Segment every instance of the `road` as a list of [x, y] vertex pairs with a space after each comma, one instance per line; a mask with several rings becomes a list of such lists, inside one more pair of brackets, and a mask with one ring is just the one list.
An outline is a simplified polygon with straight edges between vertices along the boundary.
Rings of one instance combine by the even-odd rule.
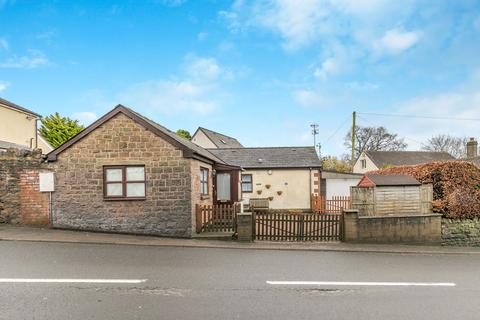
[[[251, 250], [182, 248], [50, 243], [14, 242], [2, 241], [0, 247], [0, 319], [312, 319], [478, 319], [480, 315], [480, 255], [429, 255]], [[327, 281], [327, 284], [296, 283], [270, 284], [266, 281]], [[90, 283], [94, 280], [138, 281], [140, 283]], [[86, 283], [54, 283], [60, 279], [82, 280]], [[429, 283], [425, 286], [413, 286], [420, 283]], [[33, 279], [46, 282], [32, 283]]]

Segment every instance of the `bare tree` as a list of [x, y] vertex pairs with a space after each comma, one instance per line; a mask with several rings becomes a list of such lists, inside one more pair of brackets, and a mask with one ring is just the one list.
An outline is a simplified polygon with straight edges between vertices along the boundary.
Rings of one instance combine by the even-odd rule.
[[[404, 150], [409, 146], [405, 143], [403, 138], [399, 138], [397, 134], [389, 133], [385, 127], [361, 127], [356, 127], [355, 142], [355, 158], [356, 160], [363, 151], [395, 151]], [[352, 133], [351, 131], [344, 137], [344, 145], [351, 150], [351, 139]]]
[[467, 137], [456, 137], [446, 134], [440, 134], [435, 136], [434, 136], [427, 140], [423, 145], [422, 149], [428, 151], [447, 152], [456, 158], [461, 158], [466, 155], [466, 151]]

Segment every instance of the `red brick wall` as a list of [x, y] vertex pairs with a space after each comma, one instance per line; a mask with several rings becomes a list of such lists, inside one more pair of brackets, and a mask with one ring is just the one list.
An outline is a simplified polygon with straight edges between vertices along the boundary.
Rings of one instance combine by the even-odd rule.
[[46, 226], [49, 225], [49, 213], [50, 209], [49, 204], [49, 193], [39, 192], [39, 170], [25, 170], [20, 173], [19, 190], [20, 188], [20, 223], [24, 225]]
[[0, 152], [0, 223], [21, 224], [44, 226], [49, 223], [49, 207], [48, 194], [39, 193], [38, 188], [38, 172], [47, 171], [47, 166], [43, 163], [42, 158], [41, 150], [21, 150], [12, 148], [6, 151]]

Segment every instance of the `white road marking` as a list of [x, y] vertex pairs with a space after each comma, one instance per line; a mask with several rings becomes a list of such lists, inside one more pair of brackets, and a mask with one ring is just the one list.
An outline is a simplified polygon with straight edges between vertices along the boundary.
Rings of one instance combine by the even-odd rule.
[[0, 283], [90, 283], [103, 284], [101, 283], [109, 284], [107, 283], [114, 284], [134, 284], [143, 283], [147, 281], [147, 279], [50, 279], [28, 278], [0, 278]]
[[266, 281], [267, 284], [274, 285], [299, 285], [328, 286], [422, 286], [445, 287], [452, 287], [456, 286], [456, 283], [450, 283], [412, 282], [350, 282], [328, 281]]

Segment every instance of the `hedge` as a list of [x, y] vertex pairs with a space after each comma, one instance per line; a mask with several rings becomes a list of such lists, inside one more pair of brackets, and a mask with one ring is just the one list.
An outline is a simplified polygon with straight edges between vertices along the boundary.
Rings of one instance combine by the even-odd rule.
[[467, 218], [480, 217], [480, 168], [469, 162], [463, 161], [442, 161], [410, 166], [402, 166], [378, 170], [370, 173], [383, 174], [406, 174], [412, 176], [423, 184], [433, 184], [433, 208], [434, 212], [441, 213], [448, 218]]

